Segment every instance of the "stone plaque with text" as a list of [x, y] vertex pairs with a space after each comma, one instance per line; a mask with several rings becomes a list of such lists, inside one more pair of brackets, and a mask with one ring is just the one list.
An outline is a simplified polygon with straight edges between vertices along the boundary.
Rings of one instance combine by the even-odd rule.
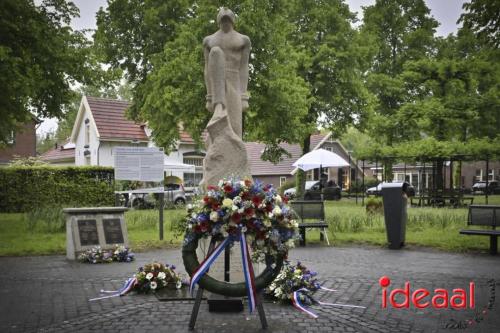
[[97, 227], [96, 220], [88, 220], [78, 220], [78, 230], [80, 238], [80, 244], [83, 246], [95, 245], [99, 245], [99, 241]]
[[124, 243], [123, 233], [122, 230], [121, 226], [120, 219], [103, 219], [103, 226], [105, 238], [105, 240], [107, 244], [119, 244]]

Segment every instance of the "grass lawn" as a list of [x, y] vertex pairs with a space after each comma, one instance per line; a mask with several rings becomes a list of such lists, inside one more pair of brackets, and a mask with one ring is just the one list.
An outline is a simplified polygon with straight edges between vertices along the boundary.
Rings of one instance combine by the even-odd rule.
[[[408, 208], [408, 219], [406, 241], [407, 246], [426, 246], [454, 252], [478, 251], [487, 252], [489, 248], [489, 237], [459, 235], [459, 230], [466, 227], [467, 209], [437, 208], [413, 208]], [[50, 222], [41, 222], [34, 226], [33, 218], [26, 214], [8, 214], [2, 213], [0, 217], [0, 256], [65, 254], [65, 236], [63, 220], [59, 220], [58, 224]], [[356, 205], [354, 199], [343, 199], [339, 202], [335, 201], [327, 202], [326, 209], [326, 219], [329, 224], [330, 242], [333, 246], [351, 243], [358, 244], [386, 245], [386, 237], [383, 216], [379, 214], [367, 214], [364, 207], [360, 204]], [[182, 236], [178, 237], [174, 236], [173, 224], [183, 218], [185, 213], [183, 209], [164, 210], [164, 240], [159, 242], [158, 223], [158, 210], [142, 210], [130, 211], [126, 213], [126, 220], [131, 248], [135, 251], [140, 251], [156, 248], [166, 248], [180, 245], [182, 241]], [[308, 242], [318, 242], [320, 234], [316, 231], [307, 231]], [[500, 195], [490, 197], [489, 204], [500, 204]], [[475, 196], [474, 204], [484, 203], [484, 196]], [[58, 219], [57, 214], [52, 215], [45, 219]]]

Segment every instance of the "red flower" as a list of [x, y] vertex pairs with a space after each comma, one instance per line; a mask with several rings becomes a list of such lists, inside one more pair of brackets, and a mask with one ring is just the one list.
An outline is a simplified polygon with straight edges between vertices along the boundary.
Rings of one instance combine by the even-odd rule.
[[231, 193], [233, 189], [231, 185], [228, 184], [224, 186], [224, 191], [227, 193]]
[[249, 192], [243, 192], [241, 195], [242, 200], [248, 200], [250, 195]]
[[194, 228], [195, 233], [201, 233], [201, 229], [200, 225], [195, 225]]
[[269, 190], [271, 187], [272, 186], [268, 184], [264, 186], [263, 189], [265, 192], [269, 191]]
[[247, 218], [251, 218], [254, 214], [254, 209], [250, 208], [245, 209], [245, 212], [244, 212]]
[[282, 197], [283, 202], [286, 204], [288, 204], [289, 198], [288, 197], [284, 197], [283, 199]]
[[272, 212], [273, 208], [271, 204], [267, 204], [266, 207], [266, 211], [268, 212]]
[[208, 187], [207, 185], [207, 190], [217, 190], [218, 188], [218, 187], [213, 185], [209, 185]]
[[207, 196], [206, 195], [203, 199], [204, 202], [207, 203], [209, 202], [210, 198]]
[[255, 207], [257, 207], [261, 204], [262, 200], [259, 196], [254, 196], [252, 199], [252, 201]]
[[236, 213], [233, 214], [231, 218], [233, 222], [237, 223], [238, 225], [241, 221], [241, 214], [240, 214], [236, 212]]
[[220, 208], [220, 204], [216, 202], [217, 203], [213, 203], [211, 206], [212, 210], [216, 211]]

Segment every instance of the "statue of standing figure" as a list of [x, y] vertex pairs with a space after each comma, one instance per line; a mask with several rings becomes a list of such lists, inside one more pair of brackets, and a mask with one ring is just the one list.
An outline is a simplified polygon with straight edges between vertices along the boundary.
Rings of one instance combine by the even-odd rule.
[[203, 43], [205, 62], [204, 76], [207, 90], [206, 108], [214, 113], [207, 126], [209, 136], [207, 142], [207, 152], [204, 162], [204, 172], [202, 186], [217, 185], [220, 179], [229, 177], [246, 178], [251, 178], [246, 148], [242, 140], [242, 112], [248, 108], [248, 97], [247, 90], [249, 71], [248, 67], [251, 45], [249, 37], [234, 31], [235, 15], [231, 10], [223, 8], [218, 13], [217, 22], [220, 28], [217, 32], [204, 38]]

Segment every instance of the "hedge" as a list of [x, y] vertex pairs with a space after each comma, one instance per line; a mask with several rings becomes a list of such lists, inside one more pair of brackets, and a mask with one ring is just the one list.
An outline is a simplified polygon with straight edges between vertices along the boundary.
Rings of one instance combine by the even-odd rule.
[[28, 167], [22, 166], [0, 167], [0, 212], [26, 212], [36, 208], [60, 206], [65, 207], [77, 207], [110, 206], [114, 205], [114, 172], [112, 168], [104, 167], [69, 167], [35, 166]]

